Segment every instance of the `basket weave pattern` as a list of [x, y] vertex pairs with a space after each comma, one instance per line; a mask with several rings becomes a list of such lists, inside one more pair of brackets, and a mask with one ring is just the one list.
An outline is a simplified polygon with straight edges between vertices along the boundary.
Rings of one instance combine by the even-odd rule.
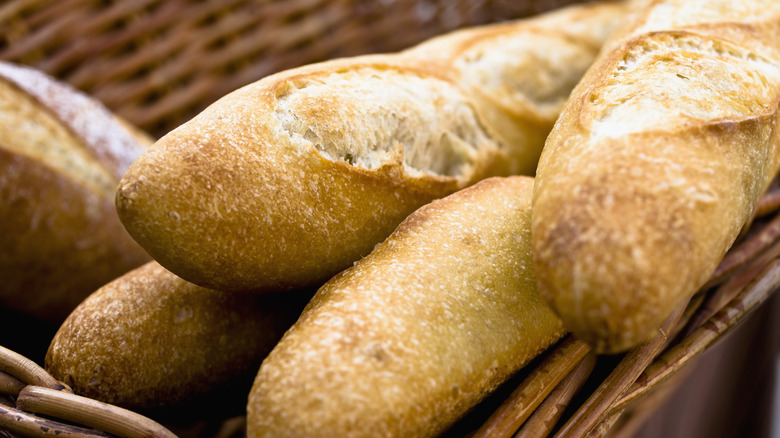
[[436, 35], [458, 28], [527, 16], [574, 2], [570, 0], [476, 0], [470, 1], [416, 0], [212, 0], [202, 1], [180, 0], [63, 0], [55, 2], [36, 0], [14, 0], [0, 7], [0, 59], [33, 66], [96, 97], [119, 115], [155, 136], [160, 136], [187, 120], [227, 92], [272, 73], [296, 66], [337, 57], [396, 51]]

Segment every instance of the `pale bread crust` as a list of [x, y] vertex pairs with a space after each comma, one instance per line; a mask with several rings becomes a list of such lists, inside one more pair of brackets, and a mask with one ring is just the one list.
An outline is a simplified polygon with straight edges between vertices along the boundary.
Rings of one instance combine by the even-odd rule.
[[502, 178], [490, 178], [418, 209], [402, 222], [394, 232], [369, 255], [325, 284], [315, 295], [295, 325], [287, 333], [262, 364], [251, 391], [248, 404], [248, 437], [408, 437], [437, 436], [521, 367], [565, 334], [561, 323], [536, 293], [530, 242], [530, 207], [533, 179], [519, 176]]
[[[536, 114], [531, 106], [518, 102], [523, 112], [507, 112], [493, 103], [487, 90], [478, 97], [453, 74], [452, 57], [438, 61], [416, 53], [428, 53], [423, 49], [398, 54], [364, 56], [311, 65], [275, 74], [225, 96], [187, 123], [167, 134], [135, 161], [122, 180], [116, 197], [120, 218], [130, 233], [158, 262], [188, 281], [214, 289], [266, 291], [318, 286], [366, 254], [417, 207], [488, 177], [532, 170], [552, 121], [550, 114]], [[513, 71], [530, 77], [576, 68], [552, 49], [546, 51], [547, 64], [539, 64], [534, 57], [523, 57]], [[592, 18], [595, 27], [618, 21], [619, 14], [612, 5], [592, 8], [585, 18], [601, 14], [610, 19]], [[590, 35], [578, 46], [568, 34], [559, 41], [590, 60], [595, 54]], [[511, 29], [515, 38], [536, 38], [539, 28], [520, 22]], [[471, 47], [467, 40], [480, 40], [476, 34], [454, 40], [455, 46]], [[585, 19], [574, 8], [568, 13], [573, 21]], [[552, 94], [569, 94], [568, 81]]]
[[629, 10], [626, 2], [594, 2], [557, 9], [528, 20], [506, 22], [464, 29], [433, 38], [407, 50], [406, 54], [439, 66], [442, 74], [447, 74], [473, 97], [480, 114], [484, 117], [502, 143], [513, 149], [509, 156], [512, 161], [509, 169], [512, 174], [533, 175], [545, 139], [570, 93], [596, 56], [605, 40], [618, 26]]
[[573, 332], [600, 352], [617, 353], [650, 339], [675, 308], [690, 298], [706, 281], [750, 217], [757, 200], [778, 170], [779, 136], [776, 127], [780, 97], [780, 3], [772, 1], [716, 2], [710, 1], [638, 1], [629, 25], [618, 31], [575, 90], [546, 143], [539, 165], [535, 187], [533, 229], [535, 258], [541, 293]]
[[0, 221], [3, 231], [0, 236], [0, 276], [3, 280], [0, 289], [0, 306], [56, 324], [60, 323], [79, 302], [100, 286], [150, 259], [149, 255], [126, 233], [117, 216], [113, 196], [120, 177], [124, 171], [149, 143], [143, 143], [143, 136], [129, 129], [97, 101], [33, 69], [0, 62], [0, 116], [3, 120], [0, 129]]
[[70, 386], [76, 394], [133, 409], [147, 409], [172, 405], [252, 377], [266, 355], [295, 320], [312, 294], [305, 292], [293, 294], [232, 294], [203, 288], [184, 281], [154, 262], [150, 262], [102, 286], [81, 303], [63, 323], [51, 342], [45, 360], [45, 367], [52, 376]]

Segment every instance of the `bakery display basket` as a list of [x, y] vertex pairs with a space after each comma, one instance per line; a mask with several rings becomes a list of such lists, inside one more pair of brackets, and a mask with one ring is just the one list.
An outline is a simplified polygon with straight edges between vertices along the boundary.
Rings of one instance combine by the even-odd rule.
[[[305, 64], [345, 56], [396, 51], [451, 30], [530, 16], [571, 4], [573, 0], [203, 0], [9, 0], [0, 4], [0, 59], [34, 67], [97, 98], [118, 115], [157, 138], [185, 122], [226, 93], [275, 72]], [[664, 409], [675, 405], [675, 395], [694, 378], [703, 376], [713, 360], [733, 365], [690, 389], [698, 391], [677, 411], [722, 400], [715, 416], [690, 414], [691, 428], [760, 437], [770, 427], [772, 400], [765, 395], [775, 377], [772, 368], [778, 349], [775, 292], [780, 284], [780, 184], [772, 184], [751, 221], [710, 280], [685, 306], [676, 310], [653, 341], [618, 356], [595, 356], [583, 342], [568, 336], [532, 362], [445, 434], [449, 437], [645, 436], [663, 420]], [[175, 410], [164, 414], [132, 412], [72, 394], [41, 368], [43, 356], [0, 347], [0, 436], [123, 436], [240, 437], [244, 435], [242, 409]], [[224, 395], [214, 395], [212, 406], [225, 406]]]

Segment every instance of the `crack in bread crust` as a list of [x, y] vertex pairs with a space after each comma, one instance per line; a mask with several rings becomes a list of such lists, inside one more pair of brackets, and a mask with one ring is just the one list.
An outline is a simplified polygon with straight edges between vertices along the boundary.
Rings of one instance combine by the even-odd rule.
[[[335, 72], [330, 74], [287, 81], [277, 89], [274, 112], [283, 129], [298, 148], [313, 147], [330, 160], [341, 161], [368, 169], [374, 169], [402, 160], [406, 170], [412, 175], [425, 173], [450, 177], [462, 180], [469, 179], [478, 151], [482, 149], [498, 149], [502, 147], [482, 127], [468, 99], [454, 85], [440, 79], [389, 69], [363, 67], [353, 71]], [[359, 125], [353, 120], [363, 120]]]
[[728, 42], [691, 33], [674, 31], [647, 34], [629, 42], [622, 58], [611, 64], [611, 74], [604, 74], [605, 82], [588, 94], [584, 109], [592, 123], [594, 136], [618, 137], [646, 130], [673, 131], [693, 124], [716, 122], [722, 120], [739, 120], [759, 114], [771, 114], [775, 109], [765, 96], [778, 95], [780, 84], [780, 66], [762, 56]]

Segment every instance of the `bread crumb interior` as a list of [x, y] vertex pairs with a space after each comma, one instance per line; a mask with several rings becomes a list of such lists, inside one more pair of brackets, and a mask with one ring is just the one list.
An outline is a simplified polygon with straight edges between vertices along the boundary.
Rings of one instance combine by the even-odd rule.
[[479, 150], [500, 147], [484, 130], [471, 106], [458, 88], [443, 80], [391, 70], [365, 68], [310, 77], [288, 83], [278, 91], [275, 113], [284, 131], [298, 147], [314, 147], [326, 157], [334, 161], [339, 160], [368, 169], [375, 169], [397, 160], [400, 153], [406, 169], [410, 174], [433, 174], [461, 179], [469, 177]]

